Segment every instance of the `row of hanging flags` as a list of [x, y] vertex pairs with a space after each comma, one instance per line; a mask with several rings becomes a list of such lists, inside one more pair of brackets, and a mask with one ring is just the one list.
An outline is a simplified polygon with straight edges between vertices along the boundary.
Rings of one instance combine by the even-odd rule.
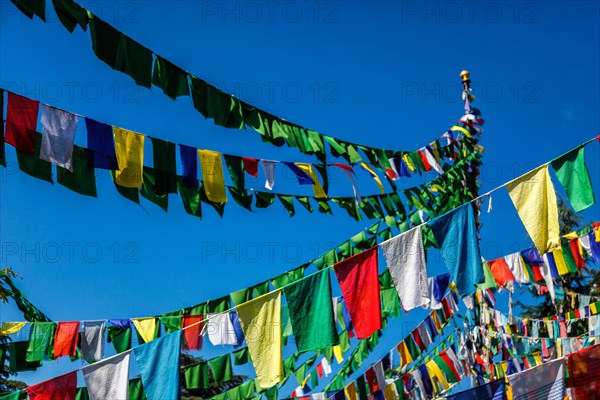
[[[372, 338], [382, 327], [382, 308], [380, 280], [378, 269], [377, 247], [381, 247], [387, 263], [389, 277], [404, 310], [433, 306], [438, 279], [427, 279], [423, 231], [431, 236], [441, 250], [443, 259], [450, 273], [448, 279], [455, 283], [455, 290], [463, 298], [477, 294], [477, 285], [486, 283], [479, 249], [473, 204], [468, 203], [454, 210], [388, 240], [334, 264], [332, 268], [339, 282], [345, 306], [350, 317], [345, 332], [354, 331], [358, 339]], [[228, 328], [228, 337], [214, 340], [227, 340], [235, 335], [237, 345], [242, 334], [256, 339], [247, 341], [248, 354], [257, 373], [258, 384], [264, 390], [282, 381], [283, 373], [281, 320], [282, 296], [285, 295], [290, 323], [299, 353], [307, 351], [339, 346], [340, 340], [335, 324], [328, 265], [322, 264], [319, 271], [290, 283], [291, 276], [286, 275], [287, 283], [272, 291], [266, 286], [265, 293], [249, 301], [243, 301], [235, 307], [235, 314], [223, 304], [225, 309], [210, 318], [221, 318]], [[549, 211], [556, 202], [547, 164], [500, 187], [508, 186], [509, 193], [536, 247], [553, 251], [560, 245], [560, 238], [552, 223], [558, 216]], [[181, 315], [181, 325], [171, 325], [172, 332], [161, 338], [156, 338], [159, 327], [156, 318], [131, 319], [142, 344], [134, 349], [155, 343], [150, 347], [161, 353], [171, 353], [175, 350], [162, 349], [158, 343], [170, 343], [179, 350], [181, 336], [186, 337], [184, 347], [197, 346], [207, 315], [201, 314]], [[67, 322], [54, 325], [33, 324], [25, 357], [43, 357], [54, 335], [55, 355], [73, 355], [79, 335], [80, 322]], [[589, 141], [556, 160], [573, 160], [569, 164], [553, 161], [559, 180], [564, 167], [579, 176], [588, 176], [587, 182], [580, 178], [575, 185], [564, 184], [571, 204], [581, 204], [583, 198], [588, 206], [593, 204], [587, 169], [582, 161], [583, 147]], [[397, 347], [402, 360], [414, 359], [414, 348], [423, 338], [417, 327], [408, 341]], [[594, 230], [577, 237], [579, 245], [572, 248], [590, 248], [585, 257], [594, 258], [597, 241], [597, 225]], [[528, 215], [533, 211], [543, 223], [542, 229], [532, 229]], [[153, 382], [146, 384], [142, 372], [142, 384], [152, 392]], [[447, 307], [442, 306], [442, 314], [453, 309], [446, 300]], [[112, 327], [119, 329], [128, 328], [123, 325], [114, 322]], [[342, 374], [352, 371], [352, 366], [341, 368]], [[537, 200], [530, 203], [525, 202], [523, 196]], [[154, 377], [157, 371], [153, 370], [147, 378]], [[178, 340], [166, 340], [175, 334]], [[119, 370], [111, 364], [110, 371]], [[105, 362], [100, 360], [89, 367]], [[351, 362], [359, 364], [353, 356]], [[19, 329], [18, 323], [11, 328]], [[238, 321], [237, 329], [233, 319]], [[523, 186], [527, 187], [526, 195]]]
[[[159, 87], [171, 100], [181, 96], [191, 96], [193, 107], [206, 118], [212, 119], [216, 125], [228, 128], [243, 129], [247, 126], [260, 134], [263, 141], [278, 146], [286, 145], [290, 147], [298, 148], [302, 153], [315, 155], [320, 161], [324, 162], [327, 154], [325, 144], [329, 144], [329, 153], [335, 157], [343, 157], [348, 163], [360, 163], [363, 159], [358, 151], [362, 150], [363, 154], [379, 169], [390, 170], [395, 166], [388, 161], [392, 156], [407, 152], [372, 147], [341, 140], [292, 123], [240, 100], [220, 90], [150, 50], [71, 0], [53, 0], [54, 8], [59, 19], [71, 33], [78, 24], [85, 31], [89, 25], [93, 51], [97, 57], [113, 69], [126, 73], [139, 85], [149, 88], [153, 85]], [[35, 14], [45, 22], [45, 0], [11, 0], [21, 11], [31, 19]], [[482, 122], [476, 109], [450, 130], [470, 136], [475, 132], [479, 135]], [[425, 153], [433, 148], [425, 147], [421, 154]], [[434, 158], [428, 157], [426, 161], [430, 161]]]
[[[330, 200], [336, 203], [356, 219], [361, 219], [360, 209], [367, 218], [381, 218], [398, 214], [411, 221], [421, 222], [423, 218], [431, 217], [448, 210], [473, 198], [476, 193], [478, 169], [481, 153], [475, 149], [475, 140], [465, 137], [461, 130], [456, 140], [450, 130], [439, 139], [422, 149], [388, 158], [384, 172], [394, 191], [387, 194], [375, 167], [362, 161], [354, 165], [340, 164], [315, 164], [295, 162], [284, 162], [231, 155], [179, 144], [180, 169], [177, 173], [177, 144], [152, 137], [153, 167], [144, 166], [145, 135], [85, 118], [87, 133], [87, 148], [74, 145], [78, 121], [78, 115], [42, 104], [41, 122], [43, 134], [36, 132], [38, 118], [39, 102], [8, 91], [6, 127], [4, 141], [16, 147], [19, 166], [23, 172], [52, 183], [52, 164], [56, 165], [58, 183], [79, 194], [97, 197], [95, 168], [110, 170], [119, 193], [139, 204], [139, 194], [167, 211], [169, 194], [180, 194], [186, 213], [201, 217], [201, 201], [210, 204], [221, 214], [228, 199], [226, 187], [237, 204], [251, 211], [254, 195], [256, 208], [264, 208], [272, 205], [276, 196], [291, 216], [295, 214], [294, 199], [310, 212], [314, 211], [310, 199], [316, 201], [320, 212], [331, 213]], [[314, 196], [293, 195], [273, 192], [276, 165], [283, 165], [294, 173], [300, 185], [312, 185]], [[328, 167], [340, 169], [348, 179], [353, 189], [354, 197], [328, 197]], [[402, 201], [396, 191], [395, 179], [436, 170], [440, 175], [429, 183], [402, 190], [406, 200]], [[361, 196], [357, 185], [354, 167], [364, 169], [377, 184], [382, 194]], [[270, 191], [246, 190], [245, 175], [258, 177], [259, 165], [266, 180], [264, 187]], [[233, 185], [226, 186], [223, 157]], [[0, 161], [5, 165], [4, 147], [2, 142]], [[408, 204], [410, 215], [406, 215], [404, 203]], [[198, 163], [203, 175], [198, 179]]]

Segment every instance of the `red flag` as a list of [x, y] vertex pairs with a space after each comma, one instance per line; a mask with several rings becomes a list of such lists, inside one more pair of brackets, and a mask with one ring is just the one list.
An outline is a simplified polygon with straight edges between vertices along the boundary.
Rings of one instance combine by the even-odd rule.
[[370, 389], [370, 392], [373, 393], [380, 389], [377, 381], [375, 372], [373, 368], [369, 368], [365, 373], [365, 378]]
[[257, 177], [258, 173], [258, 168], [259, 160], [254, 158], [242, 157], [245, 172], [254, 177]]
[[368, 337], [374, 332], [380, 329], [382, 325], [381, 316], [381, 307], [380, 292], [378, 276], [378, 270], [377, 247], [373, 247], [334, 265], [334, 270], [340, 285], [341, 290], [353, 323], [358, 339], [363, 339]]
[[201, 334], [204, 324], [203, 319], [203, 315], [184, 315], [182, 319], [182, 328], [190, 327], [184, 330], [184, 334], [185, 342], [184, 348], [188, 350], [201, 350], [203, 341]]
[[76, 353], [78, 336], [79, 326], [79, 321], [73, 322], [58, 322], [55, 335], [54, 344], [54, 358], [58, 358], [62, 356], [74, 357]]
[[322, 363], [318, 363], [316, 367], [317, 373], [319, 378], [322, 378], [323, 376], [323, 368]]
[[488, 266], [499, 288], [510, 282], [514, 282], [514, 277], [508, 266], [502, 257], [494, 260], [488, 261]]
[[577, 267], [579, 269], [585, 268], [585, 263], [583, 258], [579, 250], [579, 238], [571, 239], [569, 243], [571, 251], [572, 254]]
[[534, 281], [539, 281], [544, 279], [542, 274], [541, 273], [541, 267], [532, 265], [531, 268], [532, 271], [534, 275]]
[[426, 347], [417, 329], [414, 329], [411, 333], [415, 342], [421, 351], [423, 351], [427, 348]]
[[8, 96], [7, 117], [6, 122], [5, 141], [24, 153], [31, 154], [35, 153], [35, 146], [37, 119], [38, 116], [39, 102], [9, 92]]
[[75, 400], [77, 389], [77, 370], [69, 373], [35, 385], [27, 387], [26, 390], [30, 400]]
[[568, 355], [568, 366], [569, 386], [571, 390], [572, 399], [595, 399], [600, 397], [600, 382], [597, 378], [600, 374], [600, 345], [596, 345], [587, 349]]
[[420, 150], [418, 152], [425, 168], [426, 172], [429, 172], [432, 168], [428, 161], [426, 156], [424, 152]]
[[448, 355], [446, 350], [440, 352], [440, 356], [444, 362], [450, 369], [458, 381], [459, 379], [460, 381], [460, 375], [454, 364], [451, 359]]

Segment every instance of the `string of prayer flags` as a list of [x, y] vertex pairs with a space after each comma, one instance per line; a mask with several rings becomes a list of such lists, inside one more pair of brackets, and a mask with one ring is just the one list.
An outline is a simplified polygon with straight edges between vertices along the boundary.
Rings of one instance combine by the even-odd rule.
[[558, 218], [558, 209], [555, 191], [548, 170], [548, 165], [546, 164], [508, 183], [507, 186], [509, 195], [529, 235], [540, 254], [550, 252], [560, 247], [560, 234]]
[[427, 305], [429, 301], [427, 282], [427, 272], [421, 227], [417, 227], [410, 230], [380, 244], [381, 245], [390, 273], [404, 309], [408, 311], [417, 307]]
[[90, 400], [118, 399], [127, 399], [129, 386], [129, 370], [131, 350], [97, 362], [91, 365], [81, 368], [87, 389], [88, 395]]
[[43, 129], [43, 134], [41, 147], [40, 158], [73, 172], [72, 158], [74, 142], [78, 119], [76, 115], [43, 104], [41, 122]]
[[29, 386], [25, 389], [30, 400], [66, 399], [75, 399], [77, 388], [77, 372], [74, 371], [46, 381], [44, 381], [35, 385]]
[[39, 102], [15, 94], [8, 91], [8, 102], [7, 109], [6, 126], [4, 138], [5, 142], [12, 145], [18, 150], [25, 154], [34, 154], [35, 150], [36, 132], [37, 119], [39, 106]]
[[459, 293], [462, 297], [475, 294], [476, 285], [484, 281], [484, 276], [481, 264], [481, 259], [476, 225], [473, 212], [473, 206], [468, 203], [431, 221], [429, 225], [437, 243], [440, 245], [442, 257], [450, 273], [451, 280], [455, 282]]
[[121, 128], [113, 127], [117, 159], [120, 169], [115, 171], [115, 183], [126, 188], [140, 188], [142, 185], [144, 153], [144, 136]]
[[204, 185], [204, 189], [207, 197], [211, 202], [220, 203], [227, 203], [222, 162], [220, 153], [212, 151], [198, 149], [198, 153], [200, 160]]
[[595, 204], [594, 195], [588, 169], [585, 163], [584, 146], [581, 146], [552, 161], [551, 165], [555, 172], [558, 179], [565, 190], [571, 204], [576, 213], [582, 211]]
[[325, 269], [295, 282], [284, 287], [284, 292], [288, 306], [289, 314], [298, 352], [321, 349], [335, 345], [339, 343], [331, 302], [331, 286], [329, 274], [329, 270]]
[[281, 289], [279, 289], [237, 306], [236, 309], [258, 379], [260, 386], [264, 389], [268, 388], [283, 380], [281, 320]]
[[382, 324], [381, 317], [381, 306], [379, 285], [377, 269], [378, 269], [377, 258], [377, 246], [346, 259], [334, 265], [334, 270], [340, 285], [341, 290], [353, 323], [358, 338], [363, 339], [368, 337], [381, 328]]
[[174, 399], [179, 397], [179, 390], [180, 354], [182, 331], [178, 331], [152, 341], [142, 346], [138, 346], [133, 349], [133, 353], [137, 362], [139, 369], [144, 390], [148, 400], [159, 399]]
[[54, 341], [54, 358], [58, 358], [62, 356], [74, 357], [76, 353], [77, 349], [78, 335], [80, 323], [77, 321], [73, 322], [58, 322], [56, 329]]

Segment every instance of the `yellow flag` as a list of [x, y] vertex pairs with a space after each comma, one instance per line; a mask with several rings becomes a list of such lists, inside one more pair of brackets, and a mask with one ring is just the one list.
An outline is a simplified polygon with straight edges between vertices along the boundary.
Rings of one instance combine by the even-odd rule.
[[115, 181], [118, 185], [129, 188], [140, 188], [142, 185], [144, 154], [144, 136], [118, 127], [113, 127], [113, 133], [115, 141], [115, 147], [118, 165], [120, 169], [115, 172]]
[[2, 326], [0, 329], [0, 336], [9, 335], [18, 332], [21, 328], [27, 324], [27, 322], [4, 322], [3, 321]]
[[410, 364], [413, 360], [404, 341], [401, 341], [397, 346], [397, 350], [400, 356], [400, 366], [403, 367], [406, 365]]
[[536, 362], [536, 366], [537, 365], [543, 364], [542, 363], [541, 355], [538, 353], [534, 355], [534, 358]]
[[380, 179], [373, 169], [367, 164], [363, 162], [359, 164], [359, 165], [367, 171], [376, 182], [382, 194], [384, 193], [384, 188], [382, 183]]
[[470, 132], [466, 129], [460, 126], [456, 125], [451, 128], [451, 131], [458, 131], [462, 133], [466, 136], [470, 138], [471, 136]]
[[342, 350], [340, 346], [339, 345], [335, 345], [333, 348], [333, 352], [335, 357], [338, 364], [341, 364], [343, 361], [344, 360]]
[[327, 198], [327, 195], [324, 190], [313, 169], [312, 164], [304, 163], [295, 163], [300, 169], [311, 177], [315, 183], [312, 185], [316, 198]]
[[570, 272], [566, 264], [563, 253], [561, 248], [560, 248], [553, 251], [552, 252], [557, 270], [559, 274], [560, 275], [564, 275]]
[[271, 387], [283, 379], [282, 348], [281, 321], [281, 290], [276, 290], [241, 304], [236, 307], [241, 326], [247, 342], [247, 346], [261, 387], [265, 389]]
[[544, 165], [522, 176], [507, 185], [509, 195], [529, 235], [541, 255], [561, 247], [560, 246], [560, 237], [557, 201], [554, 188], [548, 170], [548, 165]]
[[404, 154], [403, 153], [402, 158], [407, 166], [411, 172], [414, 172], [416, 169], [412, 161], [408, 155], [409, 154]]
[[199, 149], [198, 152], [200, 159], [204, 188], [207, 196], [210, 201], [218, 203], [226, 203], [227, 199], [226, 195], [222, 162], [221, 153], [208, 150], [203, 150]]
[[433, 360], [429, 360], [426, 364], [426, 367], [431, 377], [435, 377], [443, 386], [444, 390], [447, 390], [450, 386], [445, 377], [443, 373], [439, 367]]
[[384, 398], [387, 400], [396, 400], [398, 399], [394, 384], [388, 384], [384, 389]]
[[353, 381], [347, 385], [344, 389], [344, 391], [347, 400], [358, 400], [357, 394], [357, 390], [354, 381]]
[[147, 318], [133, 318], [131, 319], [138, 333], [145, 343], [147, 343], [155, 339], [156, 325], [156, 318], [152, 317]]

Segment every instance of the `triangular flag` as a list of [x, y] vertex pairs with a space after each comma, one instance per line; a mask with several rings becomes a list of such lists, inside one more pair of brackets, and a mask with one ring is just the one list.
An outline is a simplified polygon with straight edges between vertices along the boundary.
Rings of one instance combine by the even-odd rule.
[[180, 355], [182, 330], [175, 332], [132, 349], [137, 362], [139, 369], [145, 394], [148, 400], [169, 399], [174, 399], [179, 398]]
[[571, 204], [576, 212], [584, 210], [595, 203], [594, 194], [587, 166], [585, 165], [584, 147], [582, 146], [558, 158], [551, 163], [552, 167], [555, 171], [558, 179], [564, 188]]
[[88, 393], [90, 400], [121, 399], [128, 399], [130, 352], [132, 351], [128, 351], [97, 362], [82, 369], [83, 376], [86, 384]]
[[148, 318], [132, 318], [131, 320], [136, 328], [137, 332], [144, 343], [147, 343], [155, 339], [156, 330], [157, 330], [156, 317], [150, 317]]
[[441, 249], [442, 257], [450, 273], [451, 281], [456, 282], [457, 290], [462, 297], [472, 295], [476, 290], [475, 285], [484, 282], [484, 275], [482, 266], [477, 231], [472, 205], [468, 203], [435, 219], [429, 223], [434, 236]]
[[30, 400], [75, 400], [77, 389], [77, 370], [64, 375], [27, 387], [26, 390]]

